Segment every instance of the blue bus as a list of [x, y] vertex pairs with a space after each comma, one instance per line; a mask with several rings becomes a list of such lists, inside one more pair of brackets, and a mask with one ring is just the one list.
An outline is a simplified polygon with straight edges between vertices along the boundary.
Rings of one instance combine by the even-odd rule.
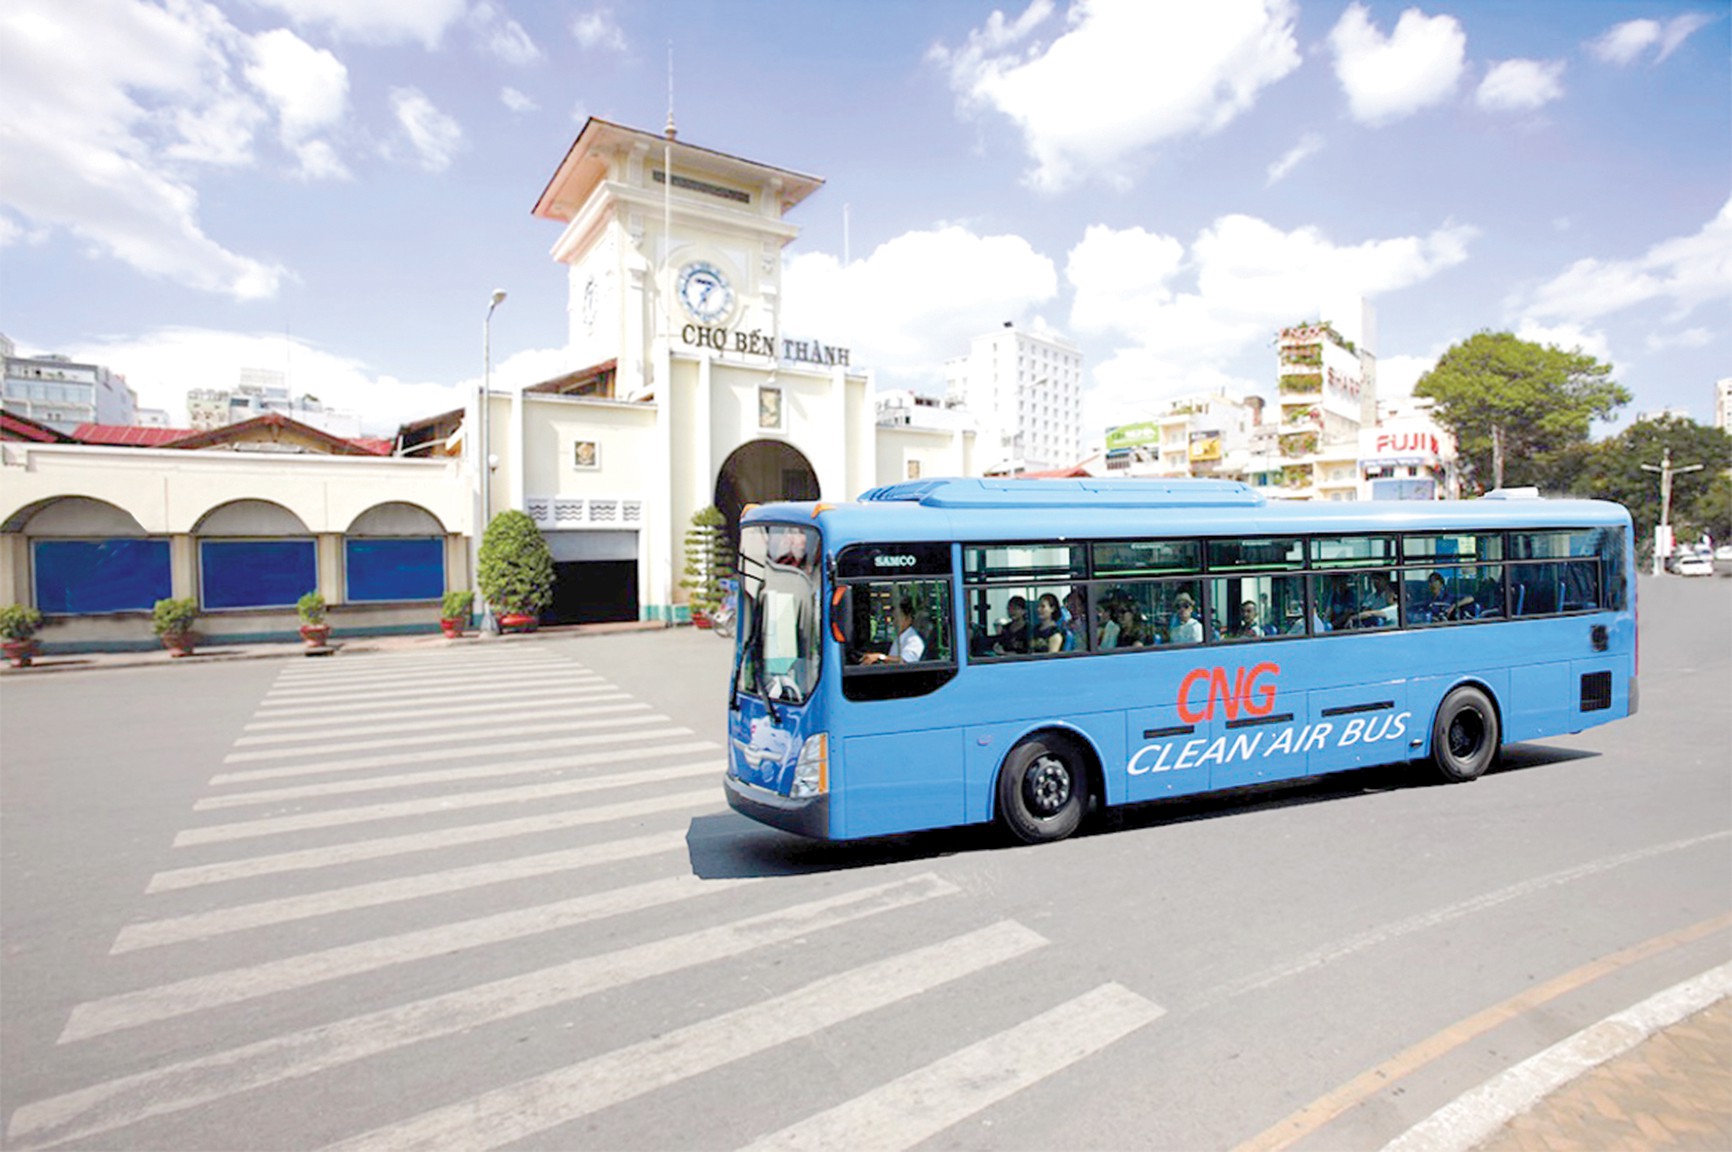
[[1614, 503], [1541, 499], [1518, 490], [1467, 502], [1305, 503], [1270, 501], [1242, 483], [1214, 481], [929, 479], [874, 489], [852, 504], [780, 503], [751, 508], [741, 518], [736, 652], [730, 680], [727, 797], [734, 809], [777, 828], [815, 838], [848, 839], [996, 821], [1026, 843], [1067, 837], [1091, 809], [1322, 775], [1372, 764], [1426, 761], [1447, 781], [1473, 781], [1493, 763], [1502, 744], [1570, 733], [1633, 713], [1637, 704], [1633, 533], [1628, 512]]

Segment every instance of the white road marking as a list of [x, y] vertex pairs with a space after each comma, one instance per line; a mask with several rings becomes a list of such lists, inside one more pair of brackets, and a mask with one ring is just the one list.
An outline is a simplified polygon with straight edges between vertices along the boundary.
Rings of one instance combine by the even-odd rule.
[[[310, 1076], [410, 1045], [573, 1001], [603, 991], [797, 939], [807, 934], [960, 891], [954, 886], [931, 873], [842, 893], [705, 930], [594, 956], [154, 1068], [20, 1106], [13, 1113], [6, 1133], [9, 1144], [62, 1142], [104, 1133], [256, 1088]], [[832, 977], [817, 986], [822, 990], [834, 984]], [[926, 963], [943, 964], [943, 957], [931, 957]]]
[[[276, 732], [237, 738], [234, 746], [243, 747], [402, 732], [423, 732], [440, 729], [458, 729], [482, 731], [493, 737], [497, 735], [491, 724], [476, 724], [475, 714], [497, 715], [498, 708], [492, 705], [464, 707], [445, 705], [416, 714], [393, 709], [380, 714], [390, 718], [392, 722], [380, 722], [370, 717], [356, 717], [349, 721], [354, 727], [342, 727], [327, 720], [294, 721], [294, 726], [312, 731]], [[547, 717], [563, 719], [650, 708], [649, 704], [635, 701], [625, 692], [582, 699], [578, 704], [538, 705], [533, 711], [544, 713]], [[518, 708], [520, 714], [531, 709]]]
[[589, 676], [553, 679], [531, 672], [516, 671], [509, 674], [456, 678], [447, 683], [399, 684], [390, 687], [356, 688], [337, 686], [304, 689], [272, 690], [261, 701], [260, 712], [274, 712], [293, 707], [326, 706], [359, 702], [380, 704], [395, 700], [424, 700], [429, 693], [444, 691], [463, 698], [485, 690], [500, 690], [546, 686], [601, 685], [605, 683], [598, 677]]
[[[442, 715], [445, 711], [443, 704], [426, 704], [420, 708], [412, 707], [413, 701], [383, 704], [371, 701], [352, 703], [318, 703], [270, 709], [261, 707], [245, 730], [251, 730], [317, 721], [325, 721], [330, 718], [353, 719], [345, 714], [387, 712], [392, 715]], [[490, 715], [511, 714], [533, 701], [550, 696], [577, 698], [618, 691], [613, 685], [598, 680], [590, 684], [548, 684], [535, 687], [509, 688], [481, 691], [465, 691], [458, 695], [461, 704], [482, 706]]]
[[[396, 818], [532, 801], [625, 787], [652, 778], [648, 771], [468, 792], [462, 792], [400, 801], [258, 819], [185, 830], [175, 837], [174, 847], [225, 842], [317, 828], [329, 828]], [[726, 765], [720, 762], [690, 764], [665, 770], [660, 778], [716, 773], [718, 777]], [[716, 751], [710, 742], [693, 743], [663, 746], [647, 752], [657, 756]]]
[[[406, 765], [421, 765], [428, 762], [473, 759], [482, 751], [494, 762], [505, 762], [519, 754], [565, 748], [592, 748], [597, 743], [594, 737], [574, 736], [564, 738], [496, 743], [482, 750], [471, 747], [428, 749], [402, 753], [382, 754], [263, 769], [252, 769], [215, 775], [209, 783], [216, 785], [253, 782], [316, 775], [330, 775]], [[691, 735], [690, 729], [670, 725], [665, 728], [637, 733], [611, 733], [607, 738], [610, 743], [619, 743], [662, 739], [672, 735]]]
[[359, 909], [401, 902], [676, 851], [686, 844], [686, 834], [682, 829], [574, 848], [313, 892], [129, 925], [121, 930], [110, 954], [118, 954]]
[[1727, 964], [1672, 987], [1623, 1012], [1615, 1014], [1520, 1063], [1445, 1106], [1385, 1146], [1382, 1152], [1467, 1152], [1498, 1132], [1505, 1123], [1529, 1110], [1544, 1097], [1588, 1071], [1632, 1049], [1654, 1033], [1708, 1007], [1732, 993], [1732, 964]]
[[276, 683], [303, 682], [329, 682], [360, 678], [376, 678], [383, 675], [402, 676], [433, 674], [454, 670], [509, 666], [529, 666], [571, 669], [584, 669], [583, 665], [562, 656], [527, 652], [507, 653], [500, 652], [463, 658], [417, 654], [397, 656], [381, 653], [372, 654], [365, 662], [353, 664], [333, 664], [326, 662], [314, 662], [286, 667], [279, 672]]
[[752, 878], [707, 881], [686, 874], [494, 914], [209, 974], [80, 1004], [74, 1008], [58, 1043], [65, 1043], [389, 967], [524, 938], [604, 918], [726, 891], [761, 880]]
[[146, 888], [148, 894], [294, 871], [301, 871], [496, 840], [596, 825], [610, 825], [659, 813], [718, 807], [721, 803], [720, 789], [712, 787], [620, 803], [542, 813], [532, 816], [359, 841], [180, 868], [157, 873]]
[[[450, 745], [464, 741], [497, 741], [500, 732], [490, 726], [478, 729], [472, 724], [462, 733], [436, 732], [373, 738], [352, 738], [329, 743], [229, 753], [223, 763], [241, 763], [315, 756], [330, 756], [377, 749], [404, 748], [427, 744]], [[614, 728], [650, 723], [671, 723], [671, 717], [655, 713], [643, 714], [650, 705], [639, 703], [626, 703], [599, 710], [605, 714], [584, 718], [552, 717], [540, 722], [514, 722], [510, 728], [511, 736], [520, 736]]]
[[751, 1151], [848, 1148], [851, 1152], [890, 1152], [911, 1148], [980, 1111], [1102, 1049], [1163, 1015], [1164, 1009], [1117, 984], [1106, 984], [996, 1035], [965, 1048], [883, 1086], [751, 1143]]
[[1206, 992], [1196, 1007], [1208, 1007], [1244, 993], [1260, 990], [1382, 943], [1421, 931], [1551, 888], [1632, 863], [1732, 837], [1732, 829], [1632, 851], [1532, 879], [1389, 924], [1303, 955], [1295, 960]]
[[823, 978], [795, 991], [682, 1028], [667, 1034], [453, 1104], [330, 1146], [334, 1150], [499, 1148], [606, 1108], [902, 1001], [1029, 952], [1047, 943], [1039, 934], [1011, 921], [1002, 921], [981, 930]]
[[[617, 751], [603, 753], [512, 762], [324, 782], [211, 797], [195, 802], [194, 811], [209, 811], [418, 786], [452, 784], [465, 781], [491, 779], [573, 768], [598, 763], [616, 765], [623, 759]], [[699, 770], [684, 767], [635, 769], [602, 777], [590, 778], [595, 781], [609, 781], [622, 787], [697, 774]], [[637, 749], [643, 756], [658, 756], [660, 749]], [[694, 748], [690, 744], [669, 746], [688, 752]], [[698, 745], [699, 750], [715, 750], [713, 745]]]

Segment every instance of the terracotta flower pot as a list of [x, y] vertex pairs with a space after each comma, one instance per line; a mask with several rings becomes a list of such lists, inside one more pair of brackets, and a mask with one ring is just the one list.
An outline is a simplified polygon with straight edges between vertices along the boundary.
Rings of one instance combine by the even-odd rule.
[[444, 638], [453, 639], [461, 638], [464, 633], [464, 621], [457, 618], [441, 618], [440, 625]]
[[191, 631], [162, 633], [161, 638], [162, 642], [172, 658], [179, 658], [193, 654], [195, 645], [195, 636]]
[[539, 622], [537, 616], [524, 613], [503, 613], [498, 618], [499, 627], [504, 631], [533, 631]]
[[332, 627], [328, 624], [305, 624], [300, 627], [299, 633], [308, 646], [318, 648], [327, 646]]
[[13, 668], [26, 668], [31, 666], [33, 657], [37, 650], [37, 642], [33, 637], [19, 640], [7, 640], [3, 642], [4, 655]]

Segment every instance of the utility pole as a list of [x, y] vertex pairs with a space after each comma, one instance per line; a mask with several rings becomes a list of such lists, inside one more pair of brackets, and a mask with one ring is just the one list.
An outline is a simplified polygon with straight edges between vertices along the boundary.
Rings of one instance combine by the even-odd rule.
[[1663, 572], [1664, 557], [1672, 551], [1672, 536], [1669, 518], [1672, 484], [1675, 475], [1701, 470], [1705, 465], [1697, 464], [1673, 467], [1670, 458], [1670, 451], [1668, 446], [1663, 452], [1662, 462], [1658, 465], [1644, 464], [1639, 465], [1644, 470], [1659, 474], [1661, 486], [1662, 508], [1660, 520], [1655, 530], [1653, 565], [1653, 574], [1657, 576]]

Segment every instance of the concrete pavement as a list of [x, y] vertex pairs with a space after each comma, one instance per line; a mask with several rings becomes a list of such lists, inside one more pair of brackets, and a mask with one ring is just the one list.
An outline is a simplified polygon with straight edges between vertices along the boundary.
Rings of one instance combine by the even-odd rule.
[[[1706, 982], [1670, 1016], [1634, 1009], [1612, 1016], [1468, 1093], [1394, 1142], [1390, 1148], [1504, 1152], [1562, 1152], [1566, 1149], [1637, 1148], [1732, 1149], [1732, 999], [1727, 998], [1732, 966], [1724, 966], [1698, 979]], [[38, 656], [30, 669], [0, 669], [5, 677], [150, 666], [167, 668], [224, 661], [309, 658], [304, 644], [286, 643], [205, 646], [180, 659], [160, 650]], [[663, 629], [661, 623], [625, 623], [554, 628], [502, 636], [473, 633], [454, 641], [433, 633], [406, 636], [337, 638], [326, 659], [352, 659], [372, 653], [468, 645], [524, 644], [608, 632]]]

